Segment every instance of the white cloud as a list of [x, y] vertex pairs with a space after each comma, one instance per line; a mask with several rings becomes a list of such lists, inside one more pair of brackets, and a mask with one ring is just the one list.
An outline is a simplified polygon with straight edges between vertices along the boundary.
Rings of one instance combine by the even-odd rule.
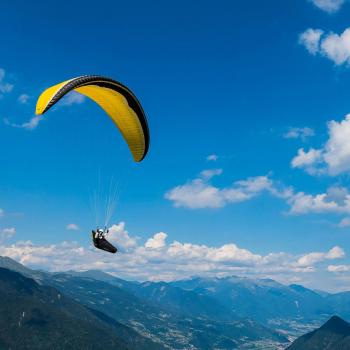
[[[182, 207], [191, 209], [214, 208], [220, 208], [230, 204], [237, 203], [249, 200], [265, 192], [273, 197], [284, 200], [289, 207], [287, 214], [296, 215], [319, 214], [329, 214], [342, 215], [346, 216], [335, 226], [342, 227], [350, 226], [350, 209], [350, 194], [347, 188], [337, 185], [331, 186], [324, 192], [313, 194], [297, 191], [291, 187], [287, 187], [280, 183], [271, 179], [267, 176], [263, 176], [251, 177], [245, 180], [237, 181], [230, 186], [226, 187], [219, 187], [212, 184], [210, 180], [213, 176], [221, 174], [221, 170], [215, 169], [211, 171], [205, 171], [201, 173], [200, 177], [178, 186], [170, 190], [165, 194], [165, 198], [173, 202], [174, 207]], [[307, 157], [304, 163], [300, 162], [294, 164], [309, 164]], [[304, 151], [300, 151], [299, 155], [305, 155]]]
[[85, 99], [84, 95], [81, 94], [74, 91], [70, 91], [66, 96], [64, 96], [57, 106], [70, 106], [76, 104], [82, 104], [85, 100]]
[[223, 170], [221, 169], [209, 169], [201, 172], [201, 177], [207, 180], [208, 180], [214, 177], [214, 176], [218, 176], [222, 174]]
[[[20, 128], [28, 130], [32, 130], [36, 129], [39, 125], [39, 123], [43, 121], [44, 119], [42, 115], [37, 115], [33, 117], [28, 121], [21, 124], [12, 123], [9, 119], [5, 118], [4, 119], [4, 123], [9, 126], [17, 128]], [[70, 106], [76, 104], [81, 104], [85, 101], [85, 97], [82, 95], [76, 92], [72, 91], [62, 98], [62, 100], [58, 103], [57, 107], [61, 107]], [[24, 94], [19, 97], [18, 101], [21, 103], [26, 103], [28, 100], [29, 96], [25, 94]], [[1, 93], [1, 89], [0, 87], [0, 91]]]
[[308, 152], [302, 148], [298, 150], [298, 154], [292, 160], [291, 164], [293, 168], [302, 168], [312, 175], [328, 173], [328, 175], [335, 176], [344, 173], [348, 173], [350, 170], [350, 113], [342, 121], [338, 122], [333, 120], [328, 123], [328, 140], [322, 149], [315, 149], [311, 148]]
[[172, 201], [175, 207], [184, 207], [193, 209], [204, 208], [218, 208], [224, 206], [226, 203], [219, 189], [209, 184], [202, 179], [196, 179], [186, 184], [178, 186], [172, 189], [165, 194], [165, 198]]
[[299, 37], [299, 43], [305, 47], [312, 55], [318, 54], [329, 59], [329, 60], [333, 61], [335, 65], [350, 64], [350, 28], [345, 29], [342, 34], [338, 34], [331, 32], [325, 35], [322, 30], [318, 29], [311, 29], [311, 28], [303, 32]]
[[339, 259], [345, 257], [345, 253], [343, 249], [337, 246], [335, 246], [327, 252], [326, 253], [322, 252], [314, 252], [306, 254], [300, 257], [297, 262], [299, 266], [306, 267], [315, 265], [315, 264], [326, 260], [330, 260]]
[[242, 191], [247, 193], [249, 195], [254, 195], [262, 191], [266, 190], [270, 190], [272, 187], [272, 181], [267, 177], [269, 176], [258, 176], [256, 177], [250, 177], [245, 180], [241, 180], [234, 183], [242, 190]]
[[116, 224], [113, 225], [109, 228], [109, 232], [108, 239], [123, 249], [127, 250], [136, 246], [137, 244], [137, 239], [132, 237], [130, 237], [128, 232], [125, 228], [125, 222], [120, 222], [120, 223], [116, 225]]
[[69, 223], [71, 224], [67, 224], [66, 227], [67, 230], [71, 230], [76, 231], [80, 229], [78, 225], [74, 223]]
[[29, 99], [30, 99], [30, 96], [26, 94], [21, 94], [18, 98], [18, 102], [21, 104], [27, 104]]
[[165, 241], [167, 237], [167, 234], [163, 232], [158, 232], [160, 233], [156, 233], [152, 238], [148, 239], [146, 243], [145, 242], [145, 247], [151, 249], [156, 249], [163, 248], [165, 245]]
[[301, 214], [318, 213], [316, 214], [325, 213], [350, 214], [350, 195], [346, 189], [342, 187], [330, 187], [326, 193], [316, 194], [317, 195], [306, 194], [303, 192], [294, 193], [290, 195], [287, 201], [290, 206], [290, 214]]
[[218, 160], [218, 156], [215, 154], [210, 154], [212, 155], [208, 155], [206, 159], [208, 160], [206, 161], [216, 161]]
[[320, 46], [319, 48], [321, 36], [323, 35], [323, 31], [322, 30], [309, 28], [299, 36], [299, 43], [304, 46], [310, 54], [315, 55], [319, 52]]
[[337, 273], [342, 272], [346, 272], [350, 271], [350, 265], [329, 265], [327, 268], [328, 271], [330, 272]]
[[76, 242], [62, 242], [58, 244], [42, 245], [37, 245], [30, 241], [19, 241], [13, 244], [0, 244], [0, 255], [10, 257], [30, 267], [47, 269], [53, 271], [99, 269], [126, 278], [145, 280], [171, 280], [189, 277], [194, 275], [211, 276], [221, 276], [237, 274], [255, 277], [268, 277], [283, 280], [288, 280], [298, 275], [299, 278], [314, 271], [318, 267], [329, 261], [342, 258], [345, 254], [341, 247], [335, 247], [326, 252], [308, 253], [301, 255], [293, 255], [281, 252], [262, 255], [240, 247], [231, 242], [218, 247], [175, 241], [168, 243], [166, 233], [160, 232], [149, 238], [144, 245], [137, 243], [137, 238], [127, 233], [124, 222], [111, 227], [114, 237], [120, 239], [120, 245], [125, 237], [127, 244], [127, 249], [120, 249], [119, 258], [98, 250], [91, 246], [87, 248], [80, 245]]
[[292, 168], [303, 168], [309, 173], [312, 175], [317, 173], [318, 169], [314, 166], [318, 163], [322, 163], [322, 153], [320, 150], [316, 150], [312, 148], [309, 151], [305, 152], [303, 148], [299, 148], [297, 156], [296, 156], [292, 159], [291, 164]]
[[5, 211], [4, 210], [0, 208], [0, 218], [4, 216], [5, 215]]
[[302, 141], [306, 141], [306, 139], [315, 135], [315, 133], [313, 129], [308, 127], [299, 128], [295, 127], [291, 128], [287, 131], [287, 132], [283, 134], [283, 137], [287, 139], [301, 139]]
[[324, 259], [330, 260], [339, 259], [345, 257], [345, 253], [343, 249], [337, 246], [335, 246], [329, 251], [325, 254]]
[[239, 248], [238, 246], [232, 243], [230, 244], [226, 244], [218, 248], [210, 247], [203, 245], [199, 245], [188, 243], [182, 243], [175, 241], [169, 246], [168, 252], [173, 258], [180, 259], [203, 259], [207, 260], [211, 262], [229, 262], [246, 263], [249, 265], [256, 263], [262, 263], [263, 257], [257, 254], [254, 254], [248, 250]]
[[320, 150], [316, 150], [312, 148], [309, 151], [305, 152], [303, 148], [300, 148], [297, 155], [292, 160], [291, 164], [293, 168], [300, 168], [309, 166], [321, 161], [322, 157], [322, 154]]
[[350, 217], [346, 217], [344, 218], [339, 222], [338, 227], [341, 228], [349, 227], [350, 225]]
[[11, 92], [13, 89], [14, 85], [10, 84], [6, 82], [5, 83], [5, 79], [6, 73], [4, 69], [0, 68], [0, 96], [4, 95], [3, 94]]
[[272, 191], [272, 181], [266, 176], [251, 177], [245, 180], [235, 182], [229, 187], [220, 188], [213, 185], [208, 181], [214, 176], [222, 173], [222, 169], [215, 169], [213, 170], [207, 170], [202, 172], [200, 177], [189, 182], [183, 185], [180, 185], [168, 191], [165, 195], [165, 197], [173, 202], [175, 207], [183, 207], [192, 209], [209, 208], [219, 208], [231, 203], [236, 203], [248, 200], [258, 195], [262, 192], [266, 190]]
[[336, 65], [340, 65], [345, 63], [349, 63], [350, 55], [350, 29], [347, 29], [340, 35], [333, 33], [328, 34], [322, 41], [321, 44], [321, 53], [329, 59], [333, 61]]
[[16, 233], [16, 229], [13, 227], [9, 227], [1, 229], [0, 230], [0, 244], [5, 241], [13, 237]]
[[324, 154], [324, 160], [328, 167], [330, 175], [337, 175], [344, 172], [348, 172], [350, 169], [350, 113], [341, 122], [332, 121], [328, 123], [329, 138], [325, 147]]
[[2, 233], [8, 234], [10, 235], [14, 235], [16, 232], [15, 228], [13, 227], [9, 227], [11, 228], [6, 228], [2, 229]]
[[324, 11], [329, 13], [333, 13], [338, 11], [342, 6], [344, 4], [345, 0], [310, 0], [315, 6]]
[[11, 92], [13, 88], [13, 85], [8, 83], [0, 83], [0, 91], [2, 94]]
[[33, 117], [28, 121], [21, 124], [18, 124], [12, 123], [7, 119], [5, 117], [4, 122], [4, 123], [9, 126], [17, 128], [22, 128], [30, 131], [36, 129], [41, 121], [45, 120], [44, 119], [42, 116], [38, 115]]

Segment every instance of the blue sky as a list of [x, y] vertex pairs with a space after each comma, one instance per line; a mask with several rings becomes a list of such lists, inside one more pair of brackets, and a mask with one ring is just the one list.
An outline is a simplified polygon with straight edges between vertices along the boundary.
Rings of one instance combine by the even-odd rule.
[[[35, 6], [18, 1], [4, 5], [0, 14], [0, 27], [2, 35], [0, 69], [0, 142], [2, 169], [0, 173], [0, 226], [3, 238], [0, 252], [27, 264], [56, 270], [74, 268], [100, 268], [130, 279], [177, 278], [194, 274], [215, 275], [238, 274], [256, 277], [271, 277], [286, 283], [295, 282], [329, 290], [350, 289], [350, 197], [348, 193], [350, 164], [350, 122], [345, 116], [350, 112], [349, 85], [350, 42], [349, 3], [339, 0], [258, 1], [221, 1], [214, 6], [210, 1], [176, 2], [122, 2], [102, 1], [93, 5], [77, 1], [48, 9], [45, 3]], [[112, 123], [94, 103], [73, 94], [40, 120], [33, 119], [36, 99], [43, 89], [58, 82], [84, 74], [100, 74], [115, 78], [130, 87], [139, 98], [147, 114], [151, 132], [150, 152], [143, 163], [134, 164], [126, 146]], [[112, 259], [91, 249], [89, 233], [95, 222], [89, 200], [98, 183], [99, 174], [106, 189], [111, 177], [120, 185], [120, 194], [113, 222], [112, 237], [123, 251]], [[68, 250], [66, 242], [76, 241]]]

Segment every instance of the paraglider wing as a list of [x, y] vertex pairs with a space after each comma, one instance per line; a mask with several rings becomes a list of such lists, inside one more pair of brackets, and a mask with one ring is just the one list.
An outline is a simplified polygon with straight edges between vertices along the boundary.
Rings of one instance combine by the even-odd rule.
[[139, 162], [144, 159], [148, 151], [149, 143], [149, 130], [145, 114], [139, 102], [136, 97], [127, 87], [116, 81], [111, 79], [95, 75], [87, 75], [65, 81], [46, 89], [40, 96], [37, 102], [36, 110], [36, 114], [40, 115], [45, 113], [65, 95], [69, 92], [73, 90], [88, 97], [97, 103], [110, 117], [119, 129], [128, 145], [135, 161]]

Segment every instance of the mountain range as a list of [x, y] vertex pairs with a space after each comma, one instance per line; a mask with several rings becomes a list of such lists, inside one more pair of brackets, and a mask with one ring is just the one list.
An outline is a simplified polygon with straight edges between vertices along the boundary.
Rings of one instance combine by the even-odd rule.
[[[169, 286], [163, 289], [156, 283], [154, 294], [150, 289], [149, 283], [140, 283], [131, 284], [127, 283], [121, 287], [119, 281], [114, 284], [90, 278], [67, 274], [55, 274], [46, 278], [43, 282], [58, 289], [68, 296], [83, 304], [100, 311], [112, 318], [134, 329], [141, 334], [170, 348], [181, 349], [195, 348], [200, 349], [211, 349], [215, 348], [226, 349], [239, 348], [248, 340], [252, 342], [266, 340], [278, 343], [287, 341], [284, 336], [252, 320], [242, 319], [227, 315], [223, 306], [216, 314], [210, 304], [211, 298], [206, 305], [202, 297], [192, 292], [185, 291], [179, 288]], [[165, 297], [160, 301], [155, 297], [150, 297], [157, 295], [159, 291]], [[193, 316], [190, 310], [194, 310]], [[202, 306], [203, 311], [199, 312]]]
[[[110, 323], [123, 326], [124, 331], [133, 332], [140, 337], [138, 341], [143, 345], [148, 340], [153, 347], [176, 349], [284, 349], [293, 340], [305, 333], [317, 328], [334, 314], [350, 320], [350, 292], [333, 294], [309, 289], [299, 285], [284, 285], [270, 279], [251, 279], [234, 276], [222, 278], [193, 278], [186, 280], [171, 282], [142, 282], [126, 281], [103, 272], [97, 271], [51, 273], [32, 270], [6, 257], [0, 257], [0, 267], [16, 271], [34, 282], [41, 288], [51, 288], [73, 302], [77, 303], [106, 326], [111, 327]], [[129, 339], [127, 335], [123, 339]]]
[[132, 329], [109, 318], [97, 311], [86, 307], [66, 296], [56, 289], [48, 286], [41, 286], [32, 279], [8, 269], [0, 268], [0, 349], [114, 349], [162, 349], [163, 347], [140, 335]]

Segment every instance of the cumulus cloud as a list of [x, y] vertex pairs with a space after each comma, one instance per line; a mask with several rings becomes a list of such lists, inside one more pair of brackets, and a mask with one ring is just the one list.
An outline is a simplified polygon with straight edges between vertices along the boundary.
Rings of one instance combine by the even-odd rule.
[[208, 155], [206, 159], [208, 160], [206, 161], [216, 161], [218, 160], [218, 156], [215, 154], [210, 154], [212, 155]]
[[120, 238], [119, 244], [123, 243], [121, 238], [126, 238], [126, 248], [120, 250], [120, 258], [116, 260], [115, 257], [90, 247], [88, 248], [81, 246], [76, 242], [62, 242], [58, 244], [38, 245], [30, 241], [21, 241], [11, 244], [0, 244], [0, 255], [8, 256], [30, 267], [47, 269], [51, 271], [79, 270], [96, 269], [112, 273], [121, 277], [142, 280], [172, 280], [189, 277], [194, 275], [211, 276], [222, 276], [236, 274], [251, 276], [278, 278], [295, 278], [296, 274], [309, 274], [326, 262], [344, 257], [345, 253], [340, 247], [335, 247], [325, 252], [315, 252], [296, 255], [280, 252], [263, 255], [238, 246], [234, 243], [230, 242], [221, 246], [210, 246], [177, 241], [167, 242], [168, 235], [163, 232], [156, 233], [143, 244], [139, 243], [137, 238], [129, 234], [125, 228], [125, 223], [120, 223], [111, 227], [114, 238]]
[[350, 225], [350, 217], [346, 217], [344, 218], [339, 222], [338, 227], [341, 228], [349, 227]]
[[29, 95], [25, 94], [21, 94], [18, 98], [18, 102], [21, 104], [27, 104], [30, 97]]
[[175, 207], [184, 207], [193, 209], [204, 208], [218, 208], [223, 206], [227, 203], [221, 194], [220, 189], [217, 188], [211, 185], [202, 179], [198, 178], [186, 184], [178, 186], [172, 189], [165, 194], [165, 198], [173, 202]]
[[59, 244], [45, 245], [36, 245], [30, 241], [19, 241], [8, 246], [4, 245], [0, 246], [1, 255], [10, 257], [26, 265], [35, 266], [46, 266], [51, 270], [53, 270], [59, 266], [61, 266], [63, 270], [66, 270], [68, 266], [78, 260], [78, 257], [82, 257], [84, 255], [85, 249], [77, 244], [76, 242], [63, 242]]
[[289, 128], [289, 130], [285, 133], [283, 135], [284, 138], [289, 139], [301, 139], [302, 141], [306, 141], [306, 139], [315, 135], [315, 133], [313, 129], [308, 127], [299, 128], [295, 127], [291, 128]]
[[152, 238], [148, 239], [146, 243], [145, 242], [145, 247], [151, 249], [156, 249], [163, 248], [165, 245], [165, 241], [167, 237], [167, 234], [163, 232], [158, 232], [160, 233], [156, 233]]
[[67, 230], [71, 230], [76, 231], [80, 229], [78, 225], [74, 223], [69, 223], [71, 224], [67, 224], [66, 227]]
[[1, 240], [12, 238], [16, 233], [16, 229], [13, 227], [6, 227], [8, 228], [4, 228], [0, 230], [1, 234]]
[[[287, 213], [291, 215], [326, 214], [341, 215], [345, 217], [335, 226], [342, 227], [350, 226], [350, 193], [346, 187], [337, 185], [331, 186], [324, 192], [314, 194], [301, 191], [297, 191], [292, 187], [288, 187], [272, 179], [268, 176], [263, 176], [251, 177], [245, 180], [237, 181], [230, 186], [226, 187], [221, 187], [213, 185], [211, 181], [213, 176], [221, 175], [221, 169], [214, 169], [210, 171], [203, 171], [199, 177], [184, 184], [177, 186], [170, 190], [165, 194], [165, 198], [173, 202], [173, 206], [192, 209], [215, 208], [220, 208], [232, 204], [250, 200], [264, 193], [276, 198], [283, 200], [289, 207]], [[304, 164], [310, 164], [305, 160]], [[301, 160], [300, 163], [294, 164], [302, 164]]]
[[314, 55], [318, 54], [329, 59], [336, 65], [349, 64], [350, 62], [350, 28], [345, 29], [342, 34], [338, 34], [331, 32], [325, 35], [322, 30], [309, 28], [299, 36], [299, 43], [305, 47], [310, 54]]
[[7, 125], [12, 127], [25, 129], [30, 131], [36, 129], [41, 121], [45, 120], [44, 119], [42, 116], [38, 115], [33, 117], [28, 121], [21, 124], [12, 123], [6, 118], [4, 119], [4, 123]]
[[320, 51], [320, 41], [322, 34], [323, 36], [323, 32], [322, 30], [309, 28], [299, 36], [299, 43], [304, 46], [310, 54], [315, 55]]
[[115, 224], [110, 227], [109, 230], [109, 240], [114, 243], [119, 247], [120, 247], [125, 250], [127, 250], [136, 246], [137, 244], [137, 238], [131, 237], [128, 232], [125, 228], [125, 222], [120, 222], [119, 224]]
[[210, 182], [211, 178], [222, 173], [222, 169], [214, 169], [212, 170], [206, 170], [201, 173], [201, 176], [182, 185], [177, 186], [166, 193], [164, 197], [173, 202], [175, 207], [183, 207], [192, 209], [211, 208], [218, 208], [223, 207], [228, 204], [246, 201], [258, 195], [264, 191], [272, 191], [272, 181], [266, 176], [251, 177], [245, 180], [238, 181], [234, 182], [231, 186], [222, 188], [214, 186]]
[[291, 194], [287, 200], [287, 201], [290, 206], [290, 214], [301, 214], [318, 213], [316, 214], [325, 213], [350, 214], [350, 195], [347, 189], [343, 187], [334, 186], [329, 188], [326, 193], [316, 194], [317, 195], [306, 194], [303, 192], [299, 192]]
[[318, 164], [322, 163], [323, 159], [321, 150], [317, 150], [312, 148], [306, 152], [301, 147], [298, 151], [296, 156], [292, 159], [291, 164], [292, 168], [301, 168], [303, 169], [311, 175], [314, 175], [319, 174], [323, 172], [323, 168], [317, 168], [317, 164]]
[[4, 69], [0, 68], [0, 97], [4, 94], [11, 92], [13, 89], [14, 85], [11, 84], [6, 82], [5, 79], [6, 73]]
[[200, 174], [202, 178], [209, 180], [215, 176], [218, 176], [222, 174], [223, 170], [221, 169], [209, 169], [201, 172], [201, 174]]
[[17, 232], [16, 231], [14, 227], [9, 227], [11, 228], [6, 228], [2, 229], [2, 232], [6, 234], [13, 235]]
[[327, 268], [328, 271], [330, 272], [337, 273], [346, 272], [350, 271], [350, 265], [329, 265]]
[[74, 91], [70, 91], [66, 96], [64, 96], [57, 106], [70, 106], [76, 104], [82, 104], [85, 100], [85, 96]]
[[348, 172], [350, 169], [350, 114], [345, 117], [345, 119], [339, 122], [333, 120], [329, 122], [328, 126], [329, 134], [329, 138], [326, 144], [324, 151], [324, 160], [328, 167], [330, 175], [337, 175], [344, 172]]
[[343, 33], [339, 35], [335, 33], [330, 33], [322, 40], [321, 45], [321, 53], [329, 59], [333, 61], [336, 65], [340, 65], [345, 63], [349, 64], [350, 52], [350, 29], [346, 29]]
[[314, 252], [306, 254], [300, 257], [297, 262], [299, 266], [305, 267], [309, 266], [313, 266], [317, 263], [327, 260], [331, 260], [338, 259], [345, 257], [345, 253], [343, 249], [337, 246], [335, 246], [327, 252]]
[[324, 11], [330, 13], [334, 13], [338, 11], [342, 6], [344, 4], [345, 0], [310, 0], [315, 6]]
[[302, 148], [298, 150], [298, 154], [292, 159], [291, 164], [292, 168], [301, 168], [306, 170], [309, 174], [314, 175], [322, 173], [323, 174], [327, 173], [328, 175], [335, 176], [344, 173], [348, 173], [350, 170], [350, 113], [341, 121], [339, 122], [333, 120], [328, 123], [328, 140], [322, 148], [318, 149], [311, 148], [310, 150], [306, 151]]
[[336, 226], [340, 228], [350, 227], [350, 194], [347, 188], [340, 186], [330, 186], [326, 192], [315, 194], [309, 194], [301, 191], [297, 192], [293, 189], [284, 192], [287, 194], [283, 197], [289, 206], [288, 213], [292, 215], [323, 214], [331, 214], [339, 216], [339, 215], [344, 216]]
[[8, 227], [0, 229], [0, 244], [7, 240], [11, 238], [16, 234], [16, 230], [15, 227]]
[[177, 259], [204, 259], [211, 262], [235, 262], [238, 264], [247, 264], [249, 265], [257, 263], [262, 263], [263, 259], [262, 255], [255, 254], [246, 249], [239, 248], [238, 246], [232, 243], [230, 244], [226, 244], [222, 246], [217, 248], [213, 247], [209, 247], [205, 245], [199, 245], [188, 243], [182, 243], [175, 241], [169, 246], [168, 252], [171, 256]]

